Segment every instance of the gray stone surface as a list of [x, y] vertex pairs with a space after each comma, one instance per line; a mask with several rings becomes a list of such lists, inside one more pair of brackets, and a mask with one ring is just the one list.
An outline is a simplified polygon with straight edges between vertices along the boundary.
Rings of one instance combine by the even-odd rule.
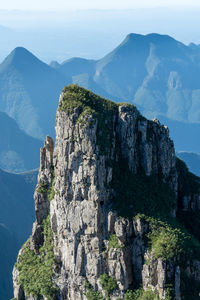
[[[36, 220], [33, 226], [33, 231], [31, 240], [32, 246], [36, 253], [42, 243], [41, 226], [43, 219], [50, 213], [51, 223], [54, 239], [54, 253], [60, 267], [55, 272], [54, 281], [59, 289], [59, 300], [85, 300], [85, 286], [86, 278], [94, 289], [102, 290], [99, 280], [101, 274], [106, 273], [116, 279], [119, 288], [111, 298], [123, 297], [125, 291], [135, 280], [143, 283], [144, 289], [157, 290], [161, 299], [166, 297], [166, 283], [168, 279], [174, 282], [177, 300], [181, 300], [180, 289], [180, 270], [176, 263], [167, 262], [154, 258], [153, 253], [149, 253], [143, 235], [149, 231], [148, 225], [139, 218], [134, 222], [118, 217], [116, 212], [111, 211], [110, 202], [114, 192], [109, 186], [113, 176], [113, 168], [106, 163], [112, 159], [117, 161], [116, 151], [118, 142], [123, 157], [128, 161], [129, 170], [137, 174], [141, 167], [147, 175], [162, 173], [164, 182], [170, 176], [169, 183], [177, 195], [178, 177], [175, 165], [176, 161], [173, 143], [169, 137], [169, 130], [160, 124], [158, 120], [150, 121], [140, 118], [137, 109], [128, 105], [121, 105], [113, 118], [113, 136], [107, 154], [101, 154], [97, 139], [97, 132], [98, 120], [91, 115], [85, 115], [83, 123], [77, 122], [79, 115], [78, 108], [71, 113], [57, 110], [56, 129], [56, 139], [55, 150], [51, 138], [47, 137], [44, 148], [41, 149], [41, 163], [35, 195]], [[47, 194], [36, 191], [42, 183], [52, 184], [52, 165], [54, 169], [55, 175], [54, 188], [56, 192], [53, 200], [49, 203]], [[15, 269], [13, 275], [15, 297], [19, 300], [25, 299], [21, 296], [21, 287], [17, 286], [18, 275]], [[110, 234], [115, 234], [121, 247], [109, 249], [109, 238]], [[195, 275], [200, 282], [200, 262], [194, 262], [193, 267], [188, 267], [188, 273], [196, 267]], [[184, 210], [188, 206], [184, 198]], [[175, 217], [177, 207], [171, 213]], [[59, 102], [64, 101], [62, 93]], [[189, 197], [187, 201], [191, 201]], [[144, 262], [148, 260], [148, 264]]]

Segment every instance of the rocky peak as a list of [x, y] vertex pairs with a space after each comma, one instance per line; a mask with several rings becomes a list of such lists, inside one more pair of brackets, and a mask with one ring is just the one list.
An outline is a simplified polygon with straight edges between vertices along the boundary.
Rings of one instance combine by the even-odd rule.
[[[135, 106], [126, 103], [118, 104], [102, 98], [85, 89], [72, 85], [64, 89], [60, 97], [56, 121], [56, 138], [55, 149], [51, 138], [47, 137], [44, 147], [41, 151], [41, 163], [35, 195], [36, 220], [34, 224], [31, 239], [23, 247], [19, 254], [17, 264], [13, 272], [15, 297], [20, 300], [29, 299], [58, 299], [63, 300], [84, 299], [146, 299], [151, 296], [155, 299], [192, 299], [187, 297], [187, 284], [190, 280], [195, 286], [193, 299], [197, 299], [199, 291], [200, 270], [198, 258], [199, 244], [183, 227], [187, 227], [192, 233], [196, 232], [181, 218], [183, 211], [187, 216], [198, 213], [200, 194], [200, 180], [189, 173], [185, 165], [176, 159], [173, 143], [170, 138], [168, 129], [156, 120], [150, 121], [141, 116]], [[141, 284], [144, 289], [136, 290]]]

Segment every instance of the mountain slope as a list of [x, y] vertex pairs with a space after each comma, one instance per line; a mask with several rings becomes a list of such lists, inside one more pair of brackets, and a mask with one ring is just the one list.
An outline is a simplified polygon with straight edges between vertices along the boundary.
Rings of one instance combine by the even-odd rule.
[[167, 35], [151, 34], [145, 35], [133, 34], [129, 34], [119, 46], [106, 56], [96, 62], [92, 61], [92, 69], [90, 60], [73, 59], [67, 61], [57, 68], [67, 73], [68, 67], [75, 72], [70, 74], [72, 82], [89, 89], [103, 96], [118, 102], [125, 101], [137, 104], [141, 112], [148, 118], [152, 119], [156, 117], [160, 119], [164, 124], [168, 125], [175, 143], [177, 151], [183, 150], [196, 152], [200, 152], [199, 145], [195, 138], [198, 133], [200, 121], [200, 53], [198, 45], [191, 45], [187, 46]]
[[0, 240], [1, 244], [0, 253], [0, 262], [1, 266], [0, 277], [0, 300], [9, 300], [12, 296], [12, 268], [18, 251], [22, 243], [28, 238], [31, 233], [31, 226], [34, 219], [34, 213], [33, 194], [37, 178], [37, 171], [32, 171], [20, 174], [12, 174], [0, 170], [0, 191], [1, 195], [0, 200]]
[[158, 120], [150, 121], [144, 118], [134, 106], [126, 103], [118, 104], [98, 96], [88, 90], [74, 85], [64, 88], [59, 101], [56, 122], [56, 141], [55, 146], [52, 138], [48, 136], [41, 151], [41, 160], [37, 186], [34, 194], [36, 219], [34, 223], [31, 238], [25, 243], [20, 252], [13, 272], [14, 296], [19, 300], [38, 299], [72, 300], [135, 299], [198, 300], [200, 291], [200, 236], [199, 232], [200, 196], [200, 179], [188, 171], [186, 165], [176, 157], [173, 143], [169, 136], [169, 130], [160, 124]]
[[[84, 73], [89, 78], [91, 82], [95, 82], [101, 89], [101, 94], [105, 93], [113, 99], [119, 99], [129, 101], [139, 105], [145, 115], [151, 118], [161, 115], [179, 121], [200, 122], [200, 106], [198, 100], [200, 96], [200, 84], [199, 80], [200, 74], [200, 53], [198, 46], [187, 46], [167, 35], [151, 34], [145, 35], [133, 34], [129, 34], [125, 39], [118, 47], [101, 59], [97, 61], [92, 61], [80, 59], [73, 59], [68, 61], [57, 69], [67, 73], [67, 69], [73, 67], [73, 74], [77, 79], [76, 83], [87, 87], [82, 79]], [[95, 90], [92, 84], [88, 87]], [[81, 73], [82, 77], [79, 80]]]
[[176, 151], [184, 151], [200, 153], [200, 144], [197, 138], [195, 138], [199, 135], [200, 129], [200, 123], [194, 123], [184, 122], [173, 120], [164, 116], [158, 116], [158, 118], [162, 124], [164, 124], [169, 127], [170, 131], [170, 135], [171, 137], [174, 141]]
[[[184, 132], [181, 127], [181, 123], [186, 128], [188, 124], [194, 123], [194, 126], [188, 125], [191, 131], [190, 136], [195, 136], [200, 120], [200, 107], [199, 103], [200, 93], [200, 53], [198, 45], [191, 45], [187, 46], [166, 35], [152, 34], [145, 35], [129, 34], [121, 44], [110, 53], [98, 61], [79, 58], [73, 58], [61, 64], [55, 63], [50, 67], [40, 61], [24, 48], [16, 48], [0, 66], [0, 110], [5, 111], [17, 121], [20, 127], [30, 134], [40, 138], [49, 133], [54, 136], [53, 124], [55, 120], [56, 100], [62, 86], [68, 82], [74, 83], [89, 89], [103, 96], [118, 102], [125, 101], [136, 103], [142, 113], [150, 119], [156, 117], [166, 120], [172, 133], [177, 132], [173, 137], [177, 145], [182, 145], [176, 149], [199, 152], [198, 145], [195, 144], [195, 139], [190, 143], [191, 149], [181, 147], [185, 144], [184, 137]], [[176, 124], [172, 121], [178, 121], [180, 125]]]
[[38, 138], [42, 138], [49, 133], [54, 134], [53, 126], [55, 119], [55, 112], [57, 104], [55, 100], [58, 96], [63, 85], [66, 81], [63, 76], [54, 69], [42, 62], [32, 54], [24, 48], [18, 47], [12, 51], [0, 66], [0, 110], [7, 113], [8, 115], [16, 120], [20, 128], [30, 135]]
[[177, 152], [177, 156], [181, 158], [187, 165], [190, 171], [197, 175], [198, 176], [200, 176], [200, 154], [190, 152], [180, 151], [181, 152]]
[[164, 114], [168, 117], [177, 120], [181, 120], [193, 122], [200, 120], [198, 101], [200, 84], [199, 82], [200, 70], [200, 55], [195, 55], [192, 48], [183, 44], [168, 36], [155, 34], [141, 35], [129, 34], [120, 46], [102, 59], [97, 64], [95, 81], [103, 88], [112, 95], [120, 96], [123, 99], [127, 99], [141, 106], [144, 114], [150, 116], [154, 117], [160, 114]]
[[28, 136], [24, 131], [20, 130], [15, 120], [14, 120], [4, 113], [0, 111], [0, 129], [1, 127], [0, 136], [0, 168], [9, 171], [16, 172], [20, 172], [36, 168], [39, 166], [39, 161], [38, 156], [40, 149], [42, 145], [41, 141], [30, 136]]

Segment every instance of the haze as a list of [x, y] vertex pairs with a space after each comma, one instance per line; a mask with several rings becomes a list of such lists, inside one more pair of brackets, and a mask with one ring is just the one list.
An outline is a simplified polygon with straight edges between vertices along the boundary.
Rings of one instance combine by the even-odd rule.
[[191, 0], [188, 4], [188, 0], [161, 0], [163, 1], [157, 0], [151, 0], [151, 4], [149, 0], [134, 1], [132, 0], [119, 1], [113, 0], [105, 1], [107, 0], [98, 1], [100, 0], [73, 0], [75, 1], [63, 0], [52, 1], [46, 0], [41, 1], [37, 0], [33, 1], [17, 0], [19, 1], [13, 0], [8, 0], [5, 2], [0, 4], [0, 9], [11, 9], [34, 10], [53, 10], [84, 9], [120, 9], [135, 8], [153, 7], [157, 6], [161, 7], [180, 6], [200, 6], [199, 0]]
[[199, 31], [200, 23], [200, 2], [195, 0], [187, 1], [157, 0], [151, 1], [147, 0], [135, 1], [130, 0], [122, 1], [77, 0], [71, 1], [61, 0], [55, 1], [39, 0], [31, 1], [17, 0], [19, 1], [9, 0], [0, 4], [0, 41], [1, 45], [0, 56], [0, 63], [16, 46], [23, 46], [35, 54], [41, 59], [48, 63], [53, 60], [60, 62], [75, 56], [96, 59], [100, 58], [110, 51], [122, 41], [128, 33], [133, 32], [135, 33], [146, 34], [153, 32], [170, 35], [180, 41], [187, 44], [193, 42], [200, 45], [200, 35]]

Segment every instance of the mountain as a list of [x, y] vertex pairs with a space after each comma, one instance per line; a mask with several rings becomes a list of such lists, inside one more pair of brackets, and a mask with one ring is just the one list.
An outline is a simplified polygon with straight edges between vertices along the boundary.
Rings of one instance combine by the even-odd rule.
[[12, 270], [17, 254], [22, 243], [28, 238], [31, 233], [31, 226], [34, 219], [34, 210], [33, 195], [37, 177], [37, 171], [32, 171], [20, 174], [13, 174], [0, 170], [0, 191], [1, 195], [0, 200], [0, 240], [1, 244], [0, 253], [0, 263], [1, 267], [0, 276], [0, 300], [9, 300], [12, 296]]
[[72, 77], [78, 74], [85, 74], [83, 73], [91, 74], [91, 75], [95, 73], [95, 67], [96, 61], [94, 60], [89, 60], [81, 58], [76, 58], [76, 57], [65, 61], [59, 66], [59, 70], [68, 77]]
[[[97, 61], [75, 57], [65, 61], [61, 64], [60, 65], [56, 64], [56, 66], [54, 63], [54, 67], [66, 77], [66, 79], [70, 79], [71, 84], [77, 84], [84, 87], [89, 89], [96, 93], [108, 98], [113, 97], [102, 87], [96, 82], [95, 82], [94, 78], [96, 71], [96, 67]], [[115, 98], [116, 102], [121, 100], [116, 97]]]
[[149, 121], [141, 115], [135, 106], [125, 103], [118, 104], [96, 95], [89, 90], [73, 85], [64, 88], [59, 101], [56, 122], [56, 141], [55, 146], [52, 138], [48, 136], [40, 154], [41, 160], [37, 186], [34, 194], [36, 219], [33, 225], [32, 236], [22, 247], [13, 271], [14, 297], [19, 300], [37, 299], [72, 300], [135, 299], [198, 300], [200, 291], [200, 245], [199, 222], [200, 208], [199, 204], [200, 194], [200, 178], [190, 173], [182, 160], [176, 158], [173, 142], [170, 138], [168, 129], [157, 120]]
[[16, 244], [15, 238], [13, 235], [6, 226], [0, 224], [0, 241], [1, 245], [0, 252], [0, 262], [1, 266], [0, 277], [0, 290], [1, 294], [0, 299], [3, 300], [9, 300], [12, 296], [12, 280], [11, 282], [12, 274], [12, 270], [13, 264], [15, 261], [18, 248]]
[[123, 42], [119, 46], [106, 56], [97, 62], [94, 80], [104, 89], [113, 96], [117, 96], [124, 100], [132, 101], [141, 107], [144, 114], [149, 117], [155, 117], [158, 115], [164, 115], [169, 118], [181, 121], [200, 122], [200, 109], [198, 105], [199, 92], [200, 84], [199, 80], [200, 72], [200, 53], [195, 54], [192, 48], [177, 41], [169, 36], [156, 34], [141, 35], [133, 34], [129, 34]]
[[[67, 60], [62, 63], [52, 62], [50, 66], [43, 63], [28, 51], [23, 48], [16, 48], [0, 66], [0, 110], [5, 112], [16, 120], [20, 128], [32, 136], [42, 138], [47, 134], [54, 136], [53, 124], [55, 120], [56, 100], [63, 85], [67, 83], [74, 83], [89, 89], [102, 96], [117, 102], [124, 101], [134, 103], [147, 118], [158, 118], [168, 125], [175, 141], [177, 152], [182, 150], [200, 152], [195, 138], [200, 122], [200, 107], [199, 103], [200, 93], [200, 56], [199, 45], [191, 44], [187, 46], [169, 36], [156, 34], [141, 35], [132, 33], [128, 35], [122, 43], [106, 56], [98, 60], [91, 60], [77, 57]], [[186, 143], [183, 127], [187, 131], [190, 142]]]
[[173, 120], [164, 116], [158, 116], [159, 119], [161, 123], [166, 125], [169, 127], [170, 131], [170, 135], [171, 137], [174, 141], [176, 151], [183, 151], [200, 153], [200, 145], [197, 138], [196, 140], [196, 138], [199, 134], [200, 130], [200, 123], [194, 123], [184, 122]]
[[197, 175], [198, 176], [200, 176], [200, 154], [190, 152], [180, 151], [182, 152], [177, 152], [177, 156], [183, 160], [187, 165], [190, 171]]
[[0, 129], [1, 127], [0, 136], [0, 168], [8, 171], [15, 172], [21, 172], [39, 167], [39, 159], [38, 157], [40, 149], [42, 145], [41, 141], [30, 136], [21, 130], [19, 128], [15, 120], [11, 118], [3, 112], [0, 112]]
[[[152, 114], [154, 118], [158, 114], [163, 114], [170, 118], [183, 121], [187, 120], [191, 122], [199, 121], [198, 114], [194, 109], [196, 96], [198, 97], [200, 66], [200, 53], [198, 45], [187, 46], [167, 35], [152, 34], [144, 35], [130, 33], [123, 42], [110, 53], [98, 61], [92, 61], [79, 58], [69, 60], [63, 63], [58, 69], [70, 76], [67, 69], [73, 69], [73, 76], [77, 76], [81, 74], [86, 74], [108, 94], [119, 99], [132, 101], [142, 107], [145, 113]], [[180, 104], [181, 98], [184, 105]]]
[[42, 62], [26, 49], [21, 47], [18, 47], [12, 51], [0, 66], [0, 110], [6, 113], [11, 117], [16, 120], [20, 128], [30, 135], [37, 138], [44, 138], [45, 135], [49, 133], [54, 134], [53, 125], [55, 121], [55, 112], [57, 105], [56, 101], [55, 101], [60, 93], [62, 86], [67, 83], [65, 78], [53, 68]]
[[200, 94], [200, 49], [198, 45], [192, 44], [187, 46], [167, 35], [151, 34], [145, 35], [133, 34], [129, 34], [122, 43], [111, 52], [101, 59], [97, 61], [86, 60], [79, 58], [74, 58], [63, 63], [56, 69], [71, 78], [71, 82], [92, 90], [94, 92], [118, 102], [124, 101], [136, 104], [144, 115], [148, 118], [158, 118], [169, 127], [173, 139], [174, 139], [177, 151], [185, 150], [187, 151], [200, 152], [200, 148], [195, 136], [199, 133], [200, 115], [200, 106], [199, 102]]

